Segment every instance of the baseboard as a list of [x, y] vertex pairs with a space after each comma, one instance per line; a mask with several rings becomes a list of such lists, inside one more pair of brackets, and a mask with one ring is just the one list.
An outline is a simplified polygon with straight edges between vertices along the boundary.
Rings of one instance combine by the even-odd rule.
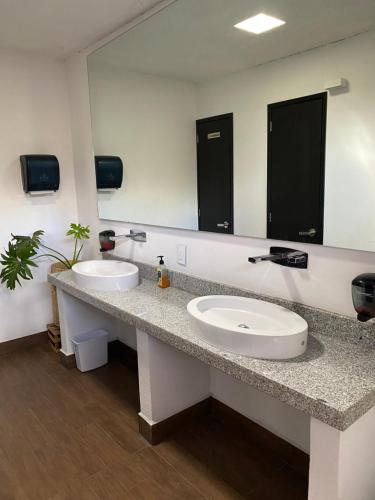
[[152, 425], [140, 415], [138, 416], [139, 420], [139, 432], [150, 444], [155, 445], [159, 443], [166, 437], [174, 432], [181, 430], [188, 422], [195, 418], [210, 415], [217, 420], [223, 422], [226, 426], [235, 428], [241, 432], [252, 442], [258, 446], [268, 448], [287, 464], [292, 468], [302, 475], [308, 477], [309, 469], [309, 455], [294, 446], [231, 408], [212, 397], [210, 397], [162, 421]]
[[185, 424], [193, 419], [210, 413], [211, 401], [211, 397], [206, 399], [172, 416], [162, 421], [152, 425], [141, 416], [143, 415], [138, 415], [139, 427], [139, 432], [150, 444], [155, 445], [161, 442], [166, 437], [172, 433], [177, 431], [184, 427]]
[[62, 351], [59, 351], [59, 359], [61, 364], [68, 369], [71, 369], [76, 367], [76, 363], [75, 356], [74, 354], [69, 355], [65, 355]]
[[309, 455], [302, 451], [283, 439], [277, 436], [268, 430], [219, 401], [211, 397], [211, 413], [214, 418], [225, 423], [227, 425], [238, 429], [245, 434], [257, 445], [270, 449], [292, 468], [302, 475], [308, 477], [309, 469]]
[[37, 333], [16, 339], [11, 340], [0, 343], [0, 356], [12, 353], [13, 352], [24, 349], [28, 349], [35, 346], [40, 344], [47, 343], [48, 339], [46, 331]]

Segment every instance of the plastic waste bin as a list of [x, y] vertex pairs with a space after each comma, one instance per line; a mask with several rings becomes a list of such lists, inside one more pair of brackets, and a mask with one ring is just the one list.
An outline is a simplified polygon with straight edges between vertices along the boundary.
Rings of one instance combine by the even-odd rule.
[[102, 329], [98, 329], [91, 331], [76, 336], [72, 338], [77, 366], [80, 371], [84, 372], [95, 369], [108, 363], [108, 339], [109, 335], [108, 332]]

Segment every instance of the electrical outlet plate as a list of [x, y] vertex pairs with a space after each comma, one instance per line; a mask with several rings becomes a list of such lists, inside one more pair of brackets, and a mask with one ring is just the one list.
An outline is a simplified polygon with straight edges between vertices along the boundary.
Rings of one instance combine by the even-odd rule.
[[186, 257], [187, 249], [186, 245], [180, 244], [178, 245], [177, 246], [177, 263], [181, 265], [186, 266]]

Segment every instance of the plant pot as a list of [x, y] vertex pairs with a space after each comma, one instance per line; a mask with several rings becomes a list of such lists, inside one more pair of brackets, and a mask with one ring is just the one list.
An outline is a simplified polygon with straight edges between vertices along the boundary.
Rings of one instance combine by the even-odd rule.
[[[51, 284], [52, 311], [53, 315], [53, 324], [57, 326], [59, 326], [60, 325], [59, 320], [59, 314], [57, 296], [57, 290], [55, 286]], [[51, 265], [50, 273], [54, 273], [67, 271], [70, 270], [66, 268], [66, 266], [59, 262], [56, 262]]]

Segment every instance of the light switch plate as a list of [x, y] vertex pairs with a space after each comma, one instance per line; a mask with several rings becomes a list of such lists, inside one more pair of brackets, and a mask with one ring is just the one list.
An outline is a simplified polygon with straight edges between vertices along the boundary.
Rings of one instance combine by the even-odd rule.
[[186, 266], [186, 257], [187, 249], [186, 245], [180, 244], [178, 245], [177, 246], [177, 263], [181, 265]]

